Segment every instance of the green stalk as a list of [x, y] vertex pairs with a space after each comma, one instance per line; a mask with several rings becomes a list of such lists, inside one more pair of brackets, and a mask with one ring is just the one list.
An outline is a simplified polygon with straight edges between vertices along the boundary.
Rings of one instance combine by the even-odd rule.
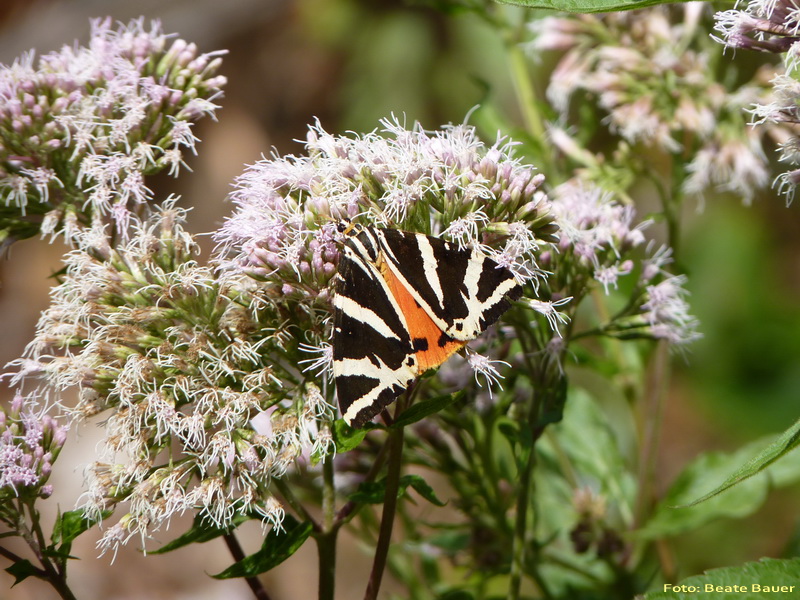
[[[17, 530], [36, 556], [42, 566], [41, 572], [37, 576], [50, 584], [63, 600], [77, 600], [67, 585], [65, 567], [66, 558], [59, 569], [58, 558], [55, 562], [43, 552], [47, 545], [43, 532], [40, 525], [39, 514], [33, 504], [33, 500], [25, 501], [18, 499], [19, 524]], [[25, 510], [30, 514], [31, 529], [25, 523]]]
[[545, 132], [542, 117], [538, 111], [534, 89], [527, 66], [524, 54], [520, 48], [516, 39], [511, 38], [506, 41], [514, 87], [527, 130], [532, 137], [539, 140], [544, 140]]
[[334, 473], [333, 460], [329, 457], [323, 464], [323, 472], [324, 484], [322, 500], [323, 517], [322, 530], [319, 534], [315, 536], [318, 550], [319, 569], [318, 600], [333, 600], [335, 588], [336, 548], [337, 535], [339, 528], [336, 523], [335, 490], [333, 481]]
[[399, 484], [402, 462], [403, 438], [404, 432], [403, 428], [391, 429], [387, 442], [389, 446], [389, 457], [383, 509], [377, 545], [371, 573], [366, 591], [363, 600], [375, 600], [379, 591], [384, 570], [385, 570], [398, 499]]
[[[664, 404], [669, 382], [669, 344], [662, 340], [656, 347], [652, 361], [648, 385], [648, 393], [641, 418], [642, 434], [637, 477], [639, 484], [632, 527], [634, 529], [644, 522], [655, 499], [655, 475], [663, 416]], [[659, 548], [659, 557], [666, 566], [669, 562], [664, 554], [665, 548]], [[663, 572], [668, 573], [675, 570], [665, 568]]]
[[542, 394], [547, 392], [552, 383], [547, 381], [547, 377], [538, 377], [540, 384], [530, 396], [527, 425], [530, 431], [531, 438], [527, 448], [523, 447], [520, 461], [519, 486], [517, 498], [516, 517], [513, 535], [511, 572], [507, 600], [519, 600], [521, 591], [521, 581], [526, 568], [538, 586], [544, 598], [552, 598], [544, 580], [538, 572], [537, 565], [527, 560], [526, 551], [535, 544], [534, 535], [536, 514], [534, 513], [529, 528], [528, 509], [532, 502], [534, 487], [533, 475], [536, 463], [535, 445], [545, 429], [538, 424], [543, 400]]
[[[245, 555], [234, 533], [226, 533], [223, 537], [230, 552], [235, 561], [238, 562], [244, 559]], [[270, 600], [268, 593], [257, 576], [249, 576], [244, 578], [257, 600]]]
[[535, 453], [531, 447], [524, 451], [524, 466], [520, 474], [520, 484], [517, 502], [516, 519], [513, 535], [512, 552], [511, 574], [507, 599], [512, 600], [518, 600], [520, 597], [521, 581], [525, 563], [525, 552], [527, 544], [527, 512], [531, 488], [532, 479], [531, 475], [535, 464]]

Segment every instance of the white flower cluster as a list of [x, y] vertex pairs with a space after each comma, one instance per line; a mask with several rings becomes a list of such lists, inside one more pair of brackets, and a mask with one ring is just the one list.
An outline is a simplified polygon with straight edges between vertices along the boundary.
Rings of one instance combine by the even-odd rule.
[[535, 256], [539, 242], [552, 234], [547, 198], [537, 191], [545, 178], [511, 156], [511, 145], [501, 140], [488, 149], [478, 138], [473, 127], [459, 125], [428, 133], [416, 125], [409, 130], [395, 121], [383, 121], [383, 131], [352, 137], [330, 135], [319, 124], [310, 128], [306, 145], [309, 155], [277, 157], [254, 164], [239, 178], [237, 188], [231, 196], [238, 209], [216, 235], [227, 270], [240, 271], [278, 283], [289, 292], [323, 290], [338, 262], [335, 225], [340, 218], [359, 219], [374, 225], [404, 228], [452, 239], [460, 246], [479, 245], [526, 281], [536, 275]]
[[771, 76], [772, 94], [769, 98], [753, 98], [750, 105], [754, 130], [770, 132], [781, 151], [779, 160], [794, 166], [790, 170], [778, 176], [775, 181], [780, 192], [791, 202], [800, 183], [800, 144], [794, 127], [800, 120], [798, 72], [800, 74], [800, 12], [794, 0], [752, 0], [742, 9], [738, 8], [717, 13], [715, 29], [722, 34], [722, 38], [716, 40], [728, 47], [739, 49], [749, 49], [782, 54], [784, 70]]
[[635, 213], [633, 206], [621, 204], [613, 200], [610, 194], [584, 183], [569, 181], [554, 191], [552, 206], [559, 227], [560, 239], [552, 256], [545, 256], [545, 264], [552, 273], [547, 284], [550, 288], [578, 297], [585, 295], [590, 279], [602, 286], [608, 295], [610, 288], [617, 288], [619, 278], [636, 273], [637, 279], [627, 315], [620, 315], [620, 324], [608, 324], [613, 329], [625, 323], [625, 335], [644, 336], [667, 340], [676, 345], [684, 345], [698, 339], [697, 322], [689, 313], [686, 301], [685, 277], [672, 275], [663, 269], [672, 261], [670, 248], [663, 247], [652, 253], [649, 247], [643, 259], [636, 250], [645, 244], [644, 231], [649, 224], [647, 220], [634, 225]]
[[213, 117], [225, 78], [214, 74], [221, 64], [220, 53], [199, 54], [195, 45], [176, 38], [170, 45], [158, 22], [153, 22], [148, 30], [142, 18], [114, 30], [109, 19], [94, 19], [88, 47], [65, 46], [62, 50], [41, 56], [35, 64], [33, 52], [0, 69], [0, 201], [16, 210], [0, 220], [0, 241], [10, 241], [37, 234], [54, 236], [63, 232], [69, 239], [88, 224], [110, 218], [122, 235], [127, 231], [131, 214], [140, 212], [143, 204], [153, 199], [144, 176], [165, 169], [176, 176], [186, 151], [194, 152], [197, 139], [192, 132], [192, 123], [207, 114]]
[[80, 247], [67, 255], [64, 281], [52, 291], [52, 304], [44, 313], [14, 382], [25, 385], [35, 376], [43, 379], [46, 389], [55, 393], [77, 385], [80, 401], [69, 410], [74, 420], [103, 413], [106, 433], [98, 462], [89, 468], [84, 507], [92, 518], [99, 518], [101, 511], [117, 504], [127, 506], [127, 514], [106, 533], [100, 545], [106, 550], [136, 534], [144, 539], [183, 511], [195, 511], [220, 528], [228, 527], [236, 515], [259, 516], [265, 522], [280, 527], [283, 509], [270, 490], [270, 481], [285, 475], [299, 461], [309, 464], [323, 459], [334, 451], [331, 433], [334, 409], [313, 384], [291, 385], [297, 371], [281, 346], [281, 337], [270, 334], [278, 316], [263, 302], [229, 279], [223, 287], [210, 268], [196, 264], [196, 242], [182, 227], [183, 213], [170, 201], [148, 222], [133, 221], [130, 239], [114, 249], [88, 231], [80, 237]]

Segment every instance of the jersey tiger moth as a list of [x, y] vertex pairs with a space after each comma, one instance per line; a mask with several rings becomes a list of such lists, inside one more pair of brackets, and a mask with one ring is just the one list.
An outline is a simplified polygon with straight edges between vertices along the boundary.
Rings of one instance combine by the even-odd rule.
[[418, 233], [348, 224], [340, 227], [346, 235], [340, 260], [334, 296], [333, 367], [340, 410], [345, 421], [355, 427], [361, 427], [397, 398], [421, 374], [440, 365], [497, 320], [522, 293], [522, 286], [508, 269], [499, 265], [476, 248], [459, 248], [441, 239]]

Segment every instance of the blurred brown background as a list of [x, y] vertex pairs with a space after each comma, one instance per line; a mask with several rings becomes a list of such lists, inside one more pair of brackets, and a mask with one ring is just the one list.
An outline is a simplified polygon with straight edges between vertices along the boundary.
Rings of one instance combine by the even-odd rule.
[[[198, 155], [186, 158], [193, 172], [183, 172], [178, 181], [164, 176], [148, 183], [158, 199], [177, 192], [191, 208], [188, 230], [199, 233], [215, 230], [232, 207], [224, 201], [236, 176], [248, 165], [273, 152], [300, 153], [308, 124], [318, 117], [328, 132], [367, 131], [377, 128], [379, 119], [393, 113], [432, 128], [449, 121], [459, 122], [483, 94], [481, 87], [468, 79], [474, 75], [497, 81], [498, 89], [509, 90], [503, 71], [498, 74], [487, 57], [493, 41], [477, 45], [464, 32], [477, 26], [468, 20], [452, 28], [442, 14], [422, 8], [408, 8], [398, 1], [312, 0], [297, 2], [286, 0], [141, 0], [133, 3], [122, 0], [0, 0], [0, 63], [7, 64], [34, 47], [39, 55], [89, 38], [89, 18], [109, 15], [122, 23], [141, 16], [160, 19], [165, 31], [197, 44], [201, 52], [228, 49], [221, 71], [228, 79], [218, 123], [207, 119], [197, 124]], [[221, 540], [159, 557], [144, 557], [133, 540], [111, 565], [111, 556], [99, 558], [93, 545], [100, 536], [94, 531], [78, 539], [72, 553], [82, 558], [70, 565], [71, 586], [82, 600], [252, 598], [244, 581], [217, 581], [205, 575], [223, 570], [232, 560]], [[47, 306], [52, 273], [59, 269], [64, 246], [58, 242], [49, 245], [36, 239], [14, 244], [9, 260], [0, 261], [0, 365], [19, 357], [34, 330], [39, 313]], [[50, 521], [58, 509], [71, 510], [82, 489], [82, 466], [92, 461], [100, 429], [90, 423], [71, 436], [51, 479], [57, 492], [41, 506], [48, 508]], [[272, 600], [315, 598], [318, 566], [314, 544], [310, 543], [264, 579]], [[371, 562], [369, 552], [343, 537], [339, 557], [338, 598], [360, 597]], [[49, 587], [31, 579], [11, 589], [13, 578], [0, 569], [0, 598], [45, 600], [58, 597]], [[244, 537], [245, 552], [257, 550], [262, 532], [254, 525]], [[160, 539], [170, 540], [188, 527], [189, 519], [176, 520]], [[455, 56], [471, 56], [474, 69], [453, 69]], [[206, 252], [212, 247], [208, 237], [203, 237]], [[10, 392], [2, 388], [0, 398], [7, 400]]]
[[[423, 6], [392, 0], [143, 0], [134, 3], [121, 0], [0, 0], [0, 62], [7, 64], [32, 47], [43, 53], [88, 38], [90, 17], [110, 15], [123, 23], [140, 15], [161, 20], [165, 30], [197, 44], [202, 52], [228, 48], [221, 73], [229, 78], [217, 123], [205, 119], [194, 130], [203, 141], [179, 181], [164, 177], [148, 183], [160, 199], [177, 192], [192, 209], [188, 229], [197, 233], [214, 230], [231, 209], [224, 200], [236, 175], [274, 148], [280, 153], [300, 153], [307, 126], [317, 116], [329, 132], [368, 131], [393, 112], [432, 128], [447, 122], [460, 122], [490, 87], [494, 105], [515, 118], [511, 88], [497, 37], [470, 15], [445, 16]], [[662, 489], [698, 451], [731, 449], [760, 436], [788, 428], [800, 411], [800, 201], [789, 208], [770, 193], [748, 209], [730, 198], [709, 202], [702, 213], [689, 208], [684, 259], [689, 268], [693, 311], [700, 319], [705, 337], [676, 368], [676, 383], [667, 406], [660, 466]], [[159, 557], [143, 557], [133, 542], [111, 563], [110, 557], [95, 558], [96, 531], [78, 539], [70, 575], [75, 592], [84, 600], [251, 598], [243, 581], [220, 582], [204, 575], [221, 571], [232, 561], [219, 540]], [[48, 299], [49, 275], [59, 269], [64, 246], [33, 239], [14, 245], [9, 260], [0, 261], [0, 365], [20, 356]], [[790, 540], [796, 525], [797, 488], [774, 494], [758, 514], [744, 521], [715, 522], [676, 546], [695, 570], [709, 566], [708, 548], [714, 546], [713, 566], [778, 554]], [[51, 519], [58, 507], [69, 511], [82, 490], [81, 465], [92, 460], [98, 429], [88, 424], [69, 440], [53, 475], [56, 494], [47, 503]], [[273, 600], [314, 598], [316, 594], [316, 552], [311, 542], [264, 579]], [[340, 580], [337, 598], [360, 597], [369, 567], [369, 552], [344, 539], [339, 556]], [[12, 589], [13, 577], [0, 570], [0, 598], [19, 600], [56, 598], [50, 588], [31, 579]], [[253, 551], [261, 542], [257, 525], [246, 532], [245, 551]], [[183, 532], [187, 521], [175, 521], [163, 540]]]
[[[179, 182], [164, 176], [152, 185], [158, 199], [177, 192], [192, 209], [189, 227], [194, 232], [212, 231], [230, 209], [224, 201], [235, 176], [275, 146], [282, 152], [302, 150], [292, 139], [303, 137], [306, 123], [315, 115], [327, 122], [335, 112], [335, 87], [342, 60], [321, 41], [304, 30], [304, 18], [297, 6], [284, 0], [211, 2], [204, 0], [154, 1], [44, 1], [36, 2], [3, 0], [0, 4], [0, 62], [7, 64], [32, 47], [40, 53], [88, 39], [89, 18], [107, 14], [124, 23], [141, 15], [161, 19], [165, 30], [197, 44], [201, 51], [229, 48], [222, 72], [229, 79], [220, 122], [204, 121], [197, 125], [197, 135], [203, 140], [198, 156], [187, 158], [193, 173], [186, 172]], [[79, 539], [73, 553], [82, 559], [71, 564], [71, 578], [76, 594], [83, 599], [252, 598], [244, 581], [217, 581], [205, 575], [221, 571], [232, 562], [222, 542], [182, 550], [161, 558], [143, 556], [132, 542], [111, 565], [111, 556], [96, 558], [97, 531]], [[49, 274], [57, 270], [64, 245], [29, 240], [13, 246], [10, 259], [0, 262], [0, 313], [4, 316], [0, 332], [0, 364], [20, 356], [34, 329], [40, 311], [48, 305]], [[79, 430], [79, 440], [71, 436], [52, 479], [57, 493], [42, 506], [48, 507], [50, 521], [57, 508], [70, 511], [82, 490], [82, 465], [91, 461], [99, 431], [92, 423]], [[316, 595], [316, 555], [311, 543], [288, 563], [265, 581], [273, 598], [310, 598]], [[12, 589], [13, 577], [0, 570], [0, 598], [44, 600], [57, 597], [49, 587], [31, 579]], [[246, 551], [254, 551], [261, 544], [259, 527], [252, 527], [243, 539]], [[188, 526], [189, 519], [175, 521], [163, 539], [176, 536]]]

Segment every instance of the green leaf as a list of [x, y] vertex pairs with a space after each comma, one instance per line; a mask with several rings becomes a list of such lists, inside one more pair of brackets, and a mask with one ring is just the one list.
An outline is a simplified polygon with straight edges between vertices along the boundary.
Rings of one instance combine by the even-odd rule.
[[[384, 502], [386, 487], [385, 478], [379, 481], [363, 482], [354, 493], [349, 496], [350, 501], [362, 504], [379, 504]], [[406, 475], [400, 478], [398, 492], [398, 497], [401, 497], [406, 491], [409, 486], [415, 490], [424, 498], [435, 505], [440, 506], [446, 505], [435, 494], [433, 490], [421, 476], [417, 475]]]
[[507, 420], [509, 421], [503, 420], [496, 426], [500, 432], [510, 443], [515, 444], [520, 442], [521, 436], [520, 428], [518, 422]]
[[[99, 519], [93, 519], [86, 516], [83, 509], [78, 509], [60, 514], [57, 519], [54, 525], [51, 540], [54, 544], [66, 544], [71, 542], [81, 534], [86, 531], [99, 521]], [[104, 511], [101, 515], [101, 519], [110, 516], [111, 511]]]
[[25, 559], [18, 561], [5, 569], [5, 571], [14, 576], [15, 580], [12, 587], [23, 581], [29, 577], [40, 577], [40, 571], [29, 561]]
[[[731, 454], [711, 453], [700, 455], [676, 479], [648, 522], [636, 535], [652, 538], [675, 534], [692, 529], [720, 517], [740, 518], [751, 514], [763, 504], [770, 488], [788, 485], [800, 479], [800, 454], [786, 455], [800, 443], [800, 420], [765, 448], [766, 440], [757, 440]], [[719, 481], [723, 482], [708, 492], [709, 485]]]
[[363, 440], [367, 433], [373, 429], [378, 428], [374, 424], [368, 423], [362, 428], [354, 428], [349, 425], [342, 419], [336, 419], [333, 424], [332, 434], [337, 453], [341, 453], [349, 451], [357, 447]]
[[571, 463], [580, 475], [582, 480], [588, 477], [595, 480], [600, 485], [600, 490], [617, 504], [621, 510], [632, 510], [635, 486], [632, 474], [620, 447], [621, 441], [608, 416], [595, 400], [584, 389], [572, 388], [566, 403], [564, 420], [551, 428], [553, 439], [546, 436], [537, 446], [543, 457], [559, 465], [564, 464], [560, 454], [565, 453]]
[[446, 531], [434, 534], [426, 540], [427, 544], [441, 549], [450, 556], [453, 556], [469, 547], [471, 539], [470, 533], [459, 530], [454, 530], [450, 531]]
[[724, 482], [714, 489], [701, 497], [691, 502], [686, 506], [693, 506], [709, 499], [725, 491], [747, 479], [759, 473], [792, 450], [800, 444], [800, 419], [793, 426], [786, 431], [777, 439], [764, 449], [756, 456], [747, 462], [727, 478]]
[[410, 486], [425, 499], [429, 502], [437, 506], [441, 507], [446, 505], [446, 503], [439, 500], [431, 486], [419, 475], [404, 475], [400, 480], [401, 489], [404, 489]]
[[231, 527], [225, 529], [217, 527], [208, 520], [200, 515], [196, 516], [190, 529], [180, 536], [156, 550], [147, 552], [153, 554], [163, 554], [177, 549], [193, 543], [204, 543], [231, 532], [237, 527], [246, 521], [257, 517], [250, 515], [244, 515], [238, 514], [233, 517]]
[[52, 544], [43, 551], [48, 555], [65, 559], [70, 558], [71, 546], [72, 542], [80, 535], [89, 529], [101, 520], [110, 516], [112, 511], [102, 511], [98, 520], [87, 516], [83, 509], [77, 509], [59, 514], [54, 525], [51, 540]]
[[647, 523], [635, 535], [652, 539], [676, 534], [693, 529], [720, 517], [739, 518], [752, 514], [765, 501], [769, 486], [768, 474], [762, 473], [750, 478], [723, 495], [718, 495], [699, 505], [686, 506], [694, 499], [704, 494], [711, 482], [722, 480], [752, 454], [749, 446], [732, 454], [716, 453], [705, 453], [696, 458], [675, 480]]
[[542, 403], [542, 411], [537, 423], [537, 427], [544, 427], [550, 424], [557, 423], [562, 420], [566, 401], [567, 401], [568, 383], [567, 377], [563, 375], [555, 383], [546, 390], [541, 390], [537, 392], [543, 394]]
[[366, 481], [359, 484], [357, 490], [348, 496], [348, 500], [360, 504], [379, 504], [384, 501], [385, 493], [385, 480], [379, 481]]
[[747, 563], [741, 566], [720, 568], [708, 571], [702, 575], [690, 577], [674, 585], [662, 584], [661, 590], [651, 592], [644, 595], [644, 600], [696, 600], [700, 597], [707, 597], [716, 600], [773, 600], [779, 598], [795, 597], [800, 589], [800, 559], [778, 559], [764, 558], [757, 562]]
[[676, 3], [676, 0], [495, 0], [500, 3], [517, 5], [526, 7], [578, 13], [593, 13], [632, 10], [665, 3]]
[[434, 413], [435, 413], [460, 400], [464, 397], [465, 393], [463, 390], [455, 393], [440, 396], [414, 404], [404, 411], [392, 425], [391, 428], [395, 429], [408, 426]]
[[309, 522], [300, 523], [292, 517], [287, 515], [284, 519], [281, 531], [274, 528], [270, 530], [265, 539], [260, 550], [235, 563], [220, 573], [212, 576], [217, 579], [225, 579], [241, 577], [251, 577], [269, 571], [287, 559], [299, 549], [312, 532], [314, 526]]

